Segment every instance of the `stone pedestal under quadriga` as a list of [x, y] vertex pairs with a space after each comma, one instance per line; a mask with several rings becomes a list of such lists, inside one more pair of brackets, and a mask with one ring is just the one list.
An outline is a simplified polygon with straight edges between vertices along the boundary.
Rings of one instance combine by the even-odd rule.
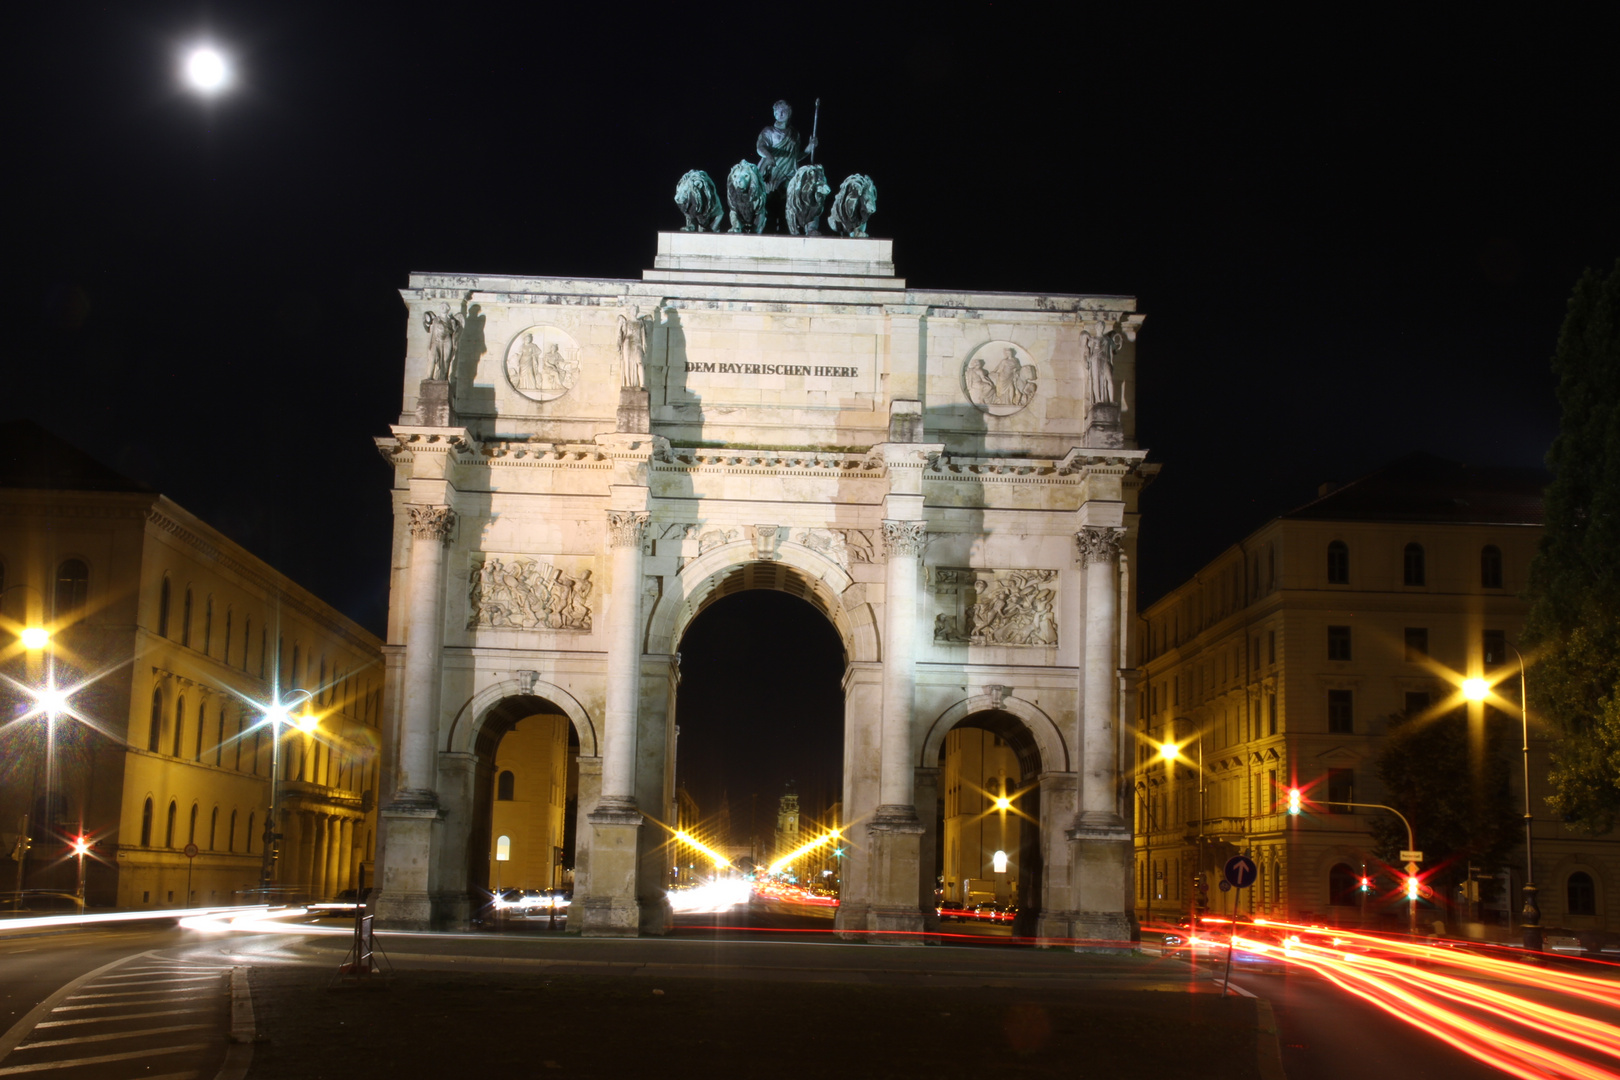
[[1017, 737], [1025, 787], [1039, 790], [1039, 829], [1018, 853], [1031, 894], [1020, 924], [1057, 943], [1130, 938], [1131, 863], [1119, 778], [1129, 762], [1127, 699], [1118, 673], [1133, 668], [1137, 496], [1154, 471], [1134, 440], [1135, 339], [1142, 320], [1131, 297], [920, 289], [895, 274], [891, 240], [661, 232], [653, 267], [636, 279], [414, 274], [401, 293], [409, 312], [399, 425], [376, 443], [394, 470], [395, 529], [389, 639], [397, 671], [384, 706], [395, 797], [386, 795], [381, 920], [398, 926], [465, 925], [489, 899], [471, 846], [487, 837], [480, 765], [524, 701], [568, 718], [580, 746], [572, 929], [592, 936], [662, 933], [670, 924], [664, 851], [673, 807], [681, 636], [699, 611], [742, 588], [782, 589], [809, 600], [845, 641], [843, 818], [847, 843], [837, 930], [882, 941], [922, 941], [934, 919], [942, 738], [955, 724], [994, 726]]

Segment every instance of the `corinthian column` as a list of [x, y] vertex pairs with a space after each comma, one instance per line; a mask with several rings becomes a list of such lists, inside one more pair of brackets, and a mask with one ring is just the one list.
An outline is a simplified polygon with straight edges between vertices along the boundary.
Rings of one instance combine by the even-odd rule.
[[636, 732], [640, 676], [640, 597], [643, 539], [649, 514], [635, 511], [608, 511], [608, 525], [612, 578], [608, 604], [607, 667], [600, 811], [635, 811], [635, 780]]
[[404, 697], [400, 737], [399, 766], [395, 781], [394, 805], [432, 806], [437, 804], [435, 748], [439, 701], [440, 655], [444, 585], [444, 548], [454, 529], [455, 513], [449, 506], [411, 505], [409, 509], [412, 542], [408, 589], [408, 625], [404, 669]]
[[1085, 829], [1114, 829], [1124, 827], [1117, 806], [1117, 740], [1114, 696], [1117, 679], [1119, 622], [1118, 564], [1124, 529], [1110, 526], [1084, 526], [1076, 535], [1084, 574], [1085, 658], [1082, 679], [1084, 702], [1081, 721], [1082, 777], [1080, 828]]
[[915, 670], [914, 641], [916, 622], [918, 568], [926, 541], [926, 524], [921, 521], [882, 521], [887, 556], [885, 586], [885, 630], [883, 656], [883, 698], [881, 732], [882, 758], [877, 816], [881, 819], [915, 821], [914, 792], [914, 766], [911, 760]]

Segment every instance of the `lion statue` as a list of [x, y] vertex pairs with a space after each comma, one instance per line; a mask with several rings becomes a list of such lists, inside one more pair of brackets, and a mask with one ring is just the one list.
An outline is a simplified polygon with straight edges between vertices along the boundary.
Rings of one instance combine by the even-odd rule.
[[717, 188], [710, 176], [702, 170], [691, 170], [684, 175], [677, 184], [675, 200], [686, 220], [686, 224], [681, 231], [692, 232], [717, 231], [724, 217], [724, 211]]
[[832, 193], [826, 179], [824, 167], [819, 165], [806, 165], [799, 168], [788, 182], [786, 197], [786, 217], [790, 235], [820, 236], [819, 222], [825, 200]]
[[876, 209], [876, 189], [871, 179], [863, 174], [852, 174], [844, 180], [833, 200], [828, 217], [829, 223], [836, 233], [850, 237], [867, 237], [866, 224]]
[[763, 233], [766, 223], [766, 193], [764, 181], [757, 167], [744, 159], [730, 169], [727, 182], [727, 199], [730, 209], [731, 233], [746, 232]]

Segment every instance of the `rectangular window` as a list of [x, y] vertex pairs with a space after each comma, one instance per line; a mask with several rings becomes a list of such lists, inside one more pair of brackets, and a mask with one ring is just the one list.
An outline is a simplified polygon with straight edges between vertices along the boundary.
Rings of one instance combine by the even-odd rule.
[[1408, 717], [1415, 717], [1427, 711], [1431, 701], [1429, 692], [1405, 692], [1405, 711]]
[[1353, 733], [1353, 691], [1346, 689], [1330, 689], [1328, 693], [1328, 729], [1330, 733]]
[[1327, 647], [1328, 659], [1332, 661], [1348, 661], [1352, 659], [1351, 640], [1351, 628], [1347, 626], [1339, 626], [1329, 625], [1327, 629]]
[[1280, 796], [1277, 780], [1277, 769], [1269, 769], [1267, 776], [1270, 790], [1269, 803], [1269, 809], [1271, 813], [1278, 813]]
[[1176, 706], [1180, 706], [1180, 691], [1181, 675], [1178, 673], [1174, 678], [1172, 682], [1172, 704]]
[[1492, 667], [1504, 664], [1507, 650], [1505, 632], [1501, 630], [1485, 629], [1482, 634], [1482, 654], [1483, 664], [1487, 667]]
[[1268, 695], [1268, 734], [1275, 736], [1278, 732], [1278, 709], [1277, 696], [1274, 692]]
[[1404, 631], [1405, 660], [1411, 662], [1427, 656], [1429, 652], [1428, 629], [1419, 627], [1406, 627]]
[[1354, 770], [1345, 768], [1332, 768], [1327, 771], [1327, 808], [1330, 813], [1353, 813], [1353, 807], [1342, 805], [1333, 805], [1355, 802], [1354, 783]]
[[1277, 661], [1276, 634], [1275, 629], [1268, 632], [1268, 663], [1274, 665]]

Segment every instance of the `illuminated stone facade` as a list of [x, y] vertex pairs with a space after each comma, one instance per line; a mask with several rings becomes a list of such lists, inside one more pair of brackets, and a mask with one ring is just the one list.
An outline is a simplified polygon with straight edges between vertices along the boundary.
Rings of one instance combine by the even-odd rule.
[[[5, 445], [35, 447], [8, 460], [0, 480], [0, 592], [4, 614], [0, 670], [36, 686], [50, 672], [66, 687], [100, 674], [70, 700], [87, 721], [58, 719], [48, 797], [40, 750], [45, 723], [38, 719], [6, 726], [0, 817], [10, 847], [22, 814], [29, 813], [33, 846], [23, 879], [28, 888], [75, 891], [77, 864], [62, 857], [80, 829], [95, 842], [86, 864], [87, 901], [94, 906], [159, 907], [226, 902], [260, 883], [271, 768], [271, 742], [255, 703], [268, 702], [276, 685], [311, 689], [316, 728], [288, 730], [282, 747], [281, 856], [274, 883], [291, 896], [325, 898], [353, 885], [373, 864], [383, 671], [378, 639], [176, 504], [113, 473], [35, 427], [6, 425]], [[53, 629], [49, 646], [31, 654], [14, 637], [31, 624]], [[17, 872], [8, 859], [0, 875]]]
[[[847, 931], [917, 931], [933, 911], [940, 752], [947, 730], [995, 714], [1019, 743], [1039, 793], [1041, 876], [1028, 903], [1049, 935], [1120, 939], [1131, 935], [1130, 835], [1120, 778], [1130, 752], [1132, 621], [1137, 493], [1151, 470], [1134, 441], [1135, 341], [1142, 318], [1129, 297], [918, 290], [894, 275], [890, 240], [665, 233], [641, 280], [416, 274], [402, 293], [408, 312], [401, 419], [377, 444], [394, 469], [395, 529], [388, 679], [382, 919], [396, 926], [462, 925], [488, 888], [484, 764], [512, 722], [544, 709], [568, 716], [579, 746], [579, 847], [571, 925], [589, 934], [660, 933], [669, 926], [664, 826], [676, 818], [674, 766], [679, 644], [687, 624], [710, 603], [741, 588], [784, 589], [816, 606], [838, 631], [846, 647], [843, 811], [850, 834], [837, 925]], [[447, 379], [435, 381], [433, 326], [460, 327]]]
[[[1242, 911], [1349, 923], [1362, 919], [1361, 868], [1379, 875], [1369, 825], [1378, 810], [1286, 814], [1287, 788], [1298, 785], [1307, 799], [1388, 803], [1374, 765], [1388, 718], [1409, 708], [1436, 712], [1466, 705], [1457, 689], [1463, 677], [1487, 676], [1510, 702], [1517, 701], [1517, 664], [1505, 645], [1516, 641], [1523, 626], [1528, 569], [1540, 535], [1543, 474], [1536, 470], [1477, 469], [1416, 454], [1267, 523], [1145, 611], [1139, 623], [1144, 652], [1136, 755], [1136, 907], [1143, 920], [1161, 921], [1190, 909], [1201, 846], [1213, 911], [1229, 911], [1233, 896], [1215, 890], [1223, 860], [1240, 849], [1253, 854], [1260, 880], [1237, 896]], [[1550, 742], [1532, 726], [1531, 766], [1537, 882], [1545, 924], [1579, 929], [1620, 925], [1620, 853], [1612, 838], [1582, 838], [1552, 819], [1544, 801]], [[1524, 865], [1522, 847], [1511, 859], [1497, 901], [1518, 913]], [[1570, 912], [1571, 876], [1585, 874], [1594, 884], [1590, 914]], [[1367, 919], [1405, 926], [1404, 908], [1370, 897]], [[1444, 895], [1425, 920], [1466, 921], [1466, 912]], [[1517, 729], [1511, 736], [1513, 806], [1523, 805]], [[1156, 746], [1173, 737], [1183, 757], [1170, 765], [1155, 756]], [[1197, 778], [1200, 731], [1206, 781], [1202, 813]], [[1498, 906], [1485, 921], [1504, 924], [1506, 907]], [[1379, 877], [1386, 892], [1395, 882], [1387, 869]]]

